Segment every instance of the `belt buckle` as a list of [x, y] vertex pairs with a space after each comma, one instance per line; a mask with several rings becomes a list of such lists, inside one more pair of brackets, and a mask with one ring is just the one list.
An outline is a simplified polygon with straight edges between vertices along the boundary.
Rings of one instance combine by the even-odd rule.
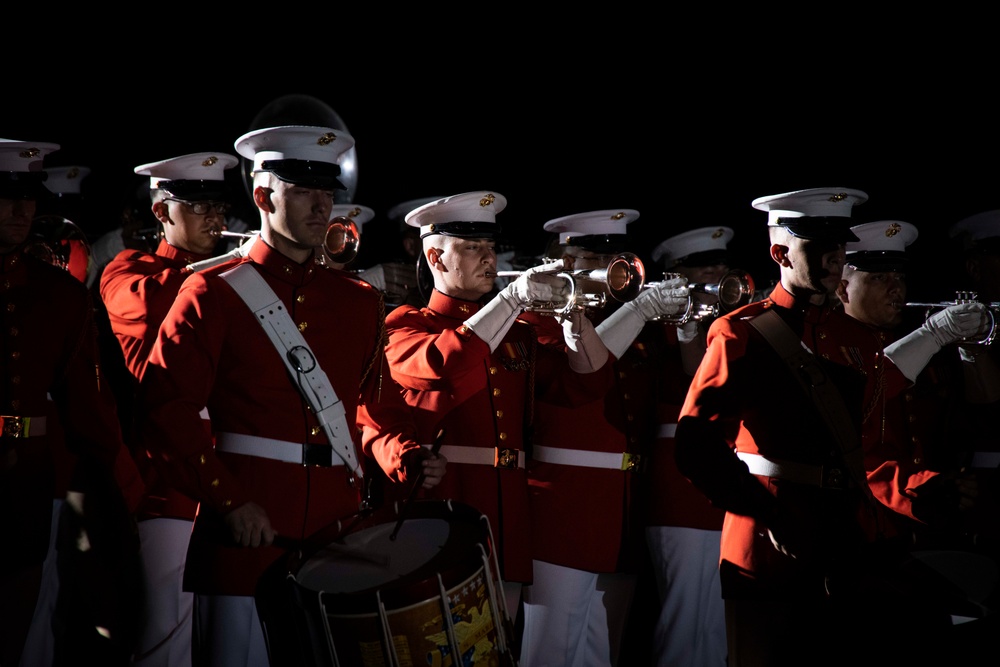
[[5, 437], [16, 438], [20, 438], [24, 432], [25, 424], [25, 418], [17, 416], [0, 415], [0, 434]]
[[624, 472], [638, 472], [642, 461], [642, 456], [639, 454], [633, 454], [628, 452], [624, 452], [622, 460], [621, 469]]
[[506, 469], [516, 469], [518, 466], [518, 450], [506, 448], [496, 448], [495, 453], [495, 460], [494, 467]]
[[307, 466], [328, 467], [332, 467], [332, 458], [333, 452], [331, 446], [326, 445], [306, 443], [303, 447], [303, 465]]
[[842, 470], [838, 467], [829, 467], [824, 466], [822, 469], [822, 484], [823, 488], [845, 490], [847, 481]]

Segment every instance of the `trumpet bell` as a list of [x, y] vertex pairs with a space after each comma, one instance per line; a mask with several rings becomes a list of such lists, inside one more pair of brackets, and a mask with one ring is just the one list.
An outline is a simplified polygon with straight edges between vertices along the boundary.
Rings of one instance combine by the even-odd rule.
[[355, 258], [358, 252], [360, 243], [360, 234], [357, 224], [350, 218], [343, 216], [337, 216], [330, 221], [324, 241], [324, 250], [331, 261], [341, 264], [347, 264]]
[[609, 292], [614, 299], [623, 302], [630, 301], [638, 296], [642, 289], [645, 282], [645, 272], [644, 265], [638, 257], [630, 253], [623, 253], [612, 260], [606, 270], [605, 278]]
[[719, 311], [724, 314], [748, 304], [753, 300], [755, 292], [755, 285], [751, 274], [735, 269], [728, 271], [715, 286], [706, 286], [705, 291], [718, 297]]

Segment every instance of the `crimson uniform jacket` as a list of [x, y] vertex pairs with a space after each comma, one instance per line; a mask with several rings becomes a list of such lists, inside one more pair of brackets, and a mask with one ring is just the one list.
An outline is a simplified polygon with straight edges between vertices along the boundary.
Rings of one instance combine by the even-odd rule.
[[[444, 428], [443, 445], [486, 450], [508, 449], [523, 453], [527, 442], [525, 434], [531, 418], [533, 400], [587, 400], [596, 392], [606, 391], [610, 381], [609, 364], [597, 372], [583, 375], [570, 371], [566, 353], [538, 346], [532, 327], [521, 320], [515, 322], [493, 354], [483, 340], [463, 328], [461, 324], [480, 309], [480, 303], [453, 298], [434, 290], [425, 309], [400, 306], [387, 315], [388, 344], [386, 351], [393, 377], [403, 388], [406, 401], [412, 407], [422, 441], [429, 444], [439, 430]], [[529, 584], [532, 579], [532, 556], [527, 483], [525, 469], [450, 462], [440, 484], [423, 494], [432, 499], [453, 499], [471, 506], [487, 517], [497, 544], [497, 557], [504, 580]]]
[[211, 257], [182, 250], [161, 240], [154, 254], [128, 249], [121, 252], [105, 266], [100, 279], [100, 295], [105, 305], [112, 328], [122, 348], [127, 367], [137, 379], [141, 377], [161, 323], [171, 306], [183, 282], [190, 272], [182, 271], [190, 264]]
[[[161, 240], [154, 254], [128, 249], [121, 252], [105, 266], [100, 278], [100, 294], [107, 310], [110, 325], [122, 349], [126, 366], [138, 382], [142, 375], [162, 321], [172, 304], [184, 280], [191, 272], [183, 270], [190, 264], [211, 256], [187, 252]], [[197, 509], [197, 502], [164, 483], [143, 451], [132, 451], [147, 483], [148, 493], [140, 509], [139, 519], [165, 517], [193, 520]]]
[[[104, 470], [112, 472], [129, 510], [134, 512], [145, 489], [138, 471], [124, 446], [112, 391], [101, 378], [93, 303], [84, 285], [67, 272], [29, 255], [16, 252], [0, 256], [0, 294], [3, 300], [0, 369], [3, 385], [0, 395], [0, 413], [4, 422], [0, 445], [0, 530], [5, 537], [0, 553], [0, 565], [11, 568], [44, 561], [48, 545], [55, 481], [51, 444], [39, 417], [58, 418], [60, 424], [53, 424], [53, 433], [63, 432], [67, 449], [82, 462], [95, 462]], [[16, 416], [37, 421], [18, 437], [11, 437], [17, 426]], [[54, 415], [49, 412], [49, 395], [56, 410]]]
[[675, 435], [678, 418], [692, 379], [685, 371], [682, 364], [676, 325], [663, 322], [654, 322], [646, 325], [657, 345], [660, 368], [657, 389], [657, 430], [643, 478], [645, 485], [644, 505], [646, 524], [650, 526], [669, 526], [721, 531], [725, 512], [711, 504], [703, 493], [679, 472], [675, 458]]
[[[638, 549], [644, 549], [640, 479], [644, 473], [643, 460], [648, 454], [655, 427], [655, 384], [661, 371], [658, 351], [647, 334], [651, 329], [647, 325], [619, 360], [611, 358], [613, 385], [608, 391], [581, 404], [565, 405], [539, 397], [536, 402], [532, 450], [543, 447], [620, 455], [624, 462], [616, 469], [568, 465], [532, 459], [528, 466], [534, 558], [566, 567], [598, 573], [635, 572]], [[561, 328], [556, 318], [527, 312], [524, 317], [536, 326], [541, 344], [564, 348]]]
[[[861, 487], [850, 482], [839, 448], [811, 399], [791, 376], [786, 363], [746, 320], [774, 308], [816, 356], [830, 380], [838, 386], [859, 431], [865, 384], [864, 375], [839, 362], [839, 342], [846, 329], [857, 324], [838, 309], [799, 304], [779, 283], [766, 300], [749, 304], [717, 319], [709, 329], [707, 352], [692, 382], [683, 407], [676, 437], [676, 457], [680, 470], [719, 507], [727, 510], [721, 537], [721, 572], [724, 598], [756, 595], [825, 596], [825, 577], [867, 545], [895, 535], [894, 518], [884, 506], [870, 501]], [[732, 449], [776, 460], [842, 471], [849, 483], [816, 485], [751, 474]], [[818, 543], [817, 560], [785, 556], [772, 545], [766, 528], [779, 509], [808, 517], [810, 537]]]
[[242, 262], [250, 264], [272, 288], [297, 325], [346, 410], [346, 421], [352, 434], [363, 425], [370, 426], [377, 444], [400, 451], [417, 446], [410, 413], [383, 367], [384, 320], [380, 293], [344, 272], [318, 265], [313, 259], [298, 265], [259, 240], [246, 258], [192, 274], [182, 286], [162, 325], [140, 385], [140, 406], [145, 410], [142, 431], [145, 444], [169, 482], [201, 503], [193, 529], [185, 570], [185, 589], [200, 594], [252, 595], [259, 576], [285, 552], [276, 547], [242, 548], [234, 544], [221, 516], [251, 500], [265, 509], [276, 533], [294, 540], [303, 540], [359, 512], [362, 484], [347, 466], [320, 467], [213, 450], [213, 438], [204, 430], [199, 412], [207, 406], [217, 439], [229, 433], [300, 444], [329, 445], [320, 424], [287, 371], [283, 357], [237, 292], [219, 274]]

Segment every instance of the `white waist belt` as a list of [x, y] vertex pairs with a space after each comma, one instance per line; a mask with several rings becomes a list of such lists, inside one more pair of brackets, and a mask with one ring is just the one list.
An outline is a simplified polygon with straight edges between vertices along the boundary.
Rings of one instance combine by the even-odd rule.
[[635, 458], [630, 456], [626, 453], [616, 453], [579, 450], [541, 446], [535, 446], [532, 450], [533, 459], [547, 463], [582, 467], [617, 470], [626, 470], [631, 468], [629, 461]]
[[821, 466], [768, 459], [758, 454], [736, 451], [738, 458], [746, 463], [752, 474], [788, 480], [794, 482], [819, 486], [823, 486], [823, 470]]
[[333, 454], [332, 449], [327, 445], [312, 445], [278, 440], [243, 434], [221, 432], [216, 435], [215, 450], [223, 452], [264, 458], [280, 461], [305, 465], [309, 464], [307, 451], [329, 452], [328, 461], [324, 459], [323, 466], [337, 466], [344, 465], [343, 460]]
[[657, 438], [674, 438], [676, 434], [677, 423], [665, 423], [660, 425], [657, 434]]
[[[439, 453], [446, 457], [449, 463], [475, 464], [488, 465], [501, 468], [525, 468], [525, 455], [523, 450], [496, 448], [453, 446], [444, 445], [440, 447]], [[428, 449], [432, 445], [425, 445]], [[516, 466], [514, 459], [516, 455]]]
[[978, 451], [973, 454], [971, 462], [971, 467], [978, 468], [992, 468], [1000, 466], [1000, 452], [992, 452]]

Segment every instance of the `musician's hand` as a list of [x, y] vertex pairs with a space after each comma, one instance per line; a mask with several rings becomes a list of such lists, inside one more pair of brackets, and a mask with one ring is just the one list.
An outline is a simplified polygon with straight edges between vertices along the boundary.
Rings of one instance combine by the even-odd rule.
[[421, 468], [423, 475], [423, 479], [422, 488], [429, 489], [435, 487], [440, 483], [445, 474], [446, 470], [447, 458], [441, 454], [430, 454], [428, 451], [429, 456], [423, 459], [421, 463]]
[[419, 475], [424, 475], [421, 484], [423, 488], [432, 488], [438, 485], [446, 472], [447, 457], [439, 453], [435, 454], [425, 447], [414, 447], [404, 452], [402, 456], [403, 465], [405, 470], [405, 479], [410, 480], [414, 479]]
[[268, 516], [265, 510], [254, 502], [248, 502], [224, 515], [224, 520], [234, 541], [241, 546], [248, 547], [270, 546], [273, 542], [276, 533], [272, 527]]
[[988, 333], [989, 322], [985, 304], [977, 302], [971, 302], [949, 306], [929, 316], [923, 326], [931, 332], [939, 345], [943, 346], [966, 339], [984, 336]]
[[534, 301], [544, 302], [567, 296], [569, 287], [566, 280], [554, 274], [564, 269], [562, 260], [557, 260], [527, 269], [515, 280], [508, 285], [501, 293], [506, 295], [519, 306], [523, 307]]

